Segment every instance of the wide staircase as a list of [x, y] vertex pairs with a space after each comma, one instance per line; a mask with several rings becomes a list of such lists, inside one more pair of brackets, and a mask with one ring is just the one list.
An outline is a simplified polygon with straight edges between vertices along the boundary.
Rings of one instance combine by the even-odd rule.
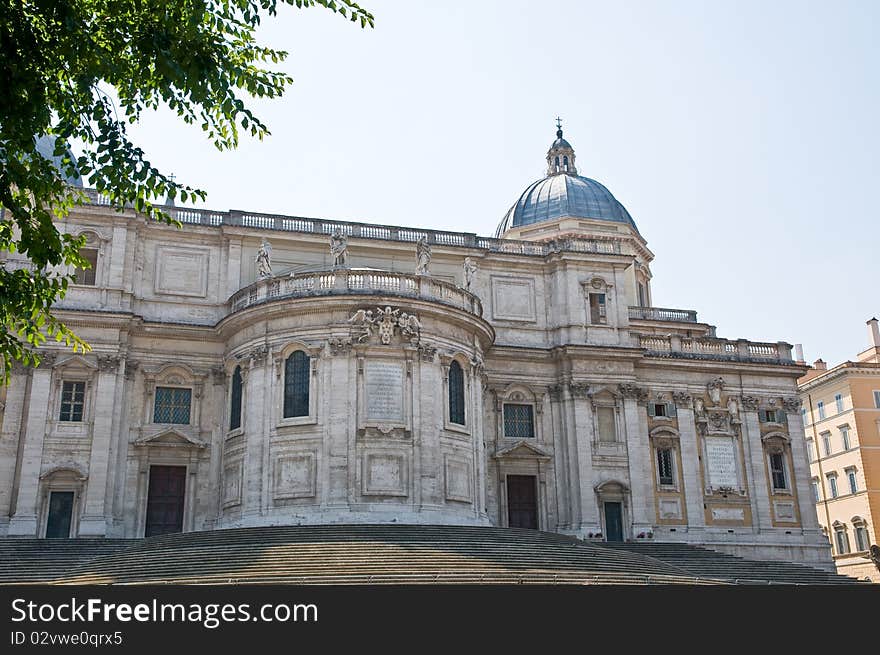
[[743, 584], [764, 584], [771, 583], [794, 584], [847, 584], [859, 582], [854, 578], [829, 572], [809, 566], [782, 561], [768, 561], [750, 560], [701, 547], [677, 543], [638, 542], [602, 544], [605, 548], [619, 552], [626, 552], [647, 556], [666, 563], [699, 578], [713, 578]]
[[148, 584], [152, 583], [235, 584], [284, 583], [313, 584], [535, 583], [544, 584], [694, 584], [702, 582], [673, 566], [636, 554], [610, 550], [561, 535], [527, 530], [447, 526], [341, 525], [337, 526], [283, 526], [210, 531], [170, 535], [126, 542], [121, 548], [70, 558], [66, 571], [58, 559], [47, 572], [19, 567], [16, 560], [30, 548], [29, 561], [66, 546], [80, 554], [90, 547], [80, 540], [49, 542], [45, 540], [7, 540], [0, 556], [0, 575], [6, 583], [51, 582], [63, 584]]
[[78, 565], [97, 558], [119, 552], [140, 544], [142, 540], [86, 538], [82, 539], [0, 539], [0, 584], [14, 582], [49, 582], [62, 576]]
[[[806, 567], [763, 562], [751, 562], [687, 546], [652, 550], [640, 544], [609, 545], [586, 542], [557, 534], [522, 529], [443, 526], [369, 525], [329, 525], [321, 526], [283, 526], [221, 530], [169, 535], [138, 540], [0, 540], [0, 582], [7, 584], [50, 582], [57, 584], [252, 584], [275, 583], [318, 584], [427, 584], [448, 583], [515, 584], [723, 584], [731, 581], [817, 583], [853, 581]], [[688, 558], [680, 548], [694, 550]]]

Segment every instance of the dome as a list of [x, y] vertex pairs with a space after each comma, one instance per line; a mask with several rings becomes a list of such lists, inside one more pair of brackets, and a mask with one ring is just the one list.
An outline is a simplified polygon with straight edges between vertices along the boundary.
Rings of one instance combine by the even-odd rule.
[[[57, 156], [54, 154], [55, 146], [55, 137], [45, 134], [37, 138], [36, 143], [36, 149], [42, 156], [53, 163], [68, 185], [79, 187], [83, 187], [83, 183], [81, 177], [78, 173], [74, 176], [66, 175], [62, 167], [62, 156]], [[75, 161], [75, 157], [68, 148], [67, 154], [71, 159]]]
[[501, 237], [503, 233], [512, 228], [569, 217], [601, 220], [626, 224], [638, 233], [636, 225], [627, 211], [605, 186], [590, 178], [563, 173], [552, 175], [537, 181], [528, 186], [517, 201], [508, 211], [498, 227], [495, 237]]
[[503, 218], [496, 231], [496, 238], [513, 228], [568, 217], [590, 219], [625, 224], [638, 233], [638, 229], [628, 212], [606, 187], [597, 181], [577, 174], [574, 149], [563, 137], [561, 127], [557, 131], [557, 137], [547, 152], [548, 173], [546, 177], [529, 185]]

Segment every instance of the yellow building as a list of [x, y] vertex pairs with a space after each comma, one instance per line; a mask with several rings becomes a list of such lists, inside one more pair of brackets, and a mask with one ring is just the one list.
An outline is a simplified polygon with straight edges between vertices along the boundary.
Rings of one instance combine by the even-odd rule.
[[880, 331], [877, 318], [868, 321], [869, 348], [858, 355], [856, 361], [846, 361], [830, 369], [820, 358], [799, 382], [814, 496], [819, 522], [831, 542], [834, 560], [839, 573], [880, 583], [880, 573], [867, 556], [870, 545], [878, 542], [880, 518]]

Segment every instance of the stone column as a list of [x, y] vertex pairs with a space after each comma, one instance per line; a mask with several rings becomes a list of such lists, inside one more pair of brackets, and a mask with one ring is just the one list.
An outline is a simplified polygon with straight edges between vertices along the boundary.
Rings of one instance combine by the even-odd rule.
[[[635, 395], [628, 393], [624, 400], [624, 418], [628, 457], [631, 498], [632, 505], [630, 509], [633, 533], [652, 529], [654, 512], [652, 465], [648, 435], [647, 414], [641, 410], [640, 401], [644, 399], [644, 390], [639, 390]], [[624, 538], [631, 538], [632, 534], [625, 534]]]
[[483, 383], [484, 371], [482, 362], [476, 362], [471, 369], [471, 383], [472, 393], [470, 421], [471, 425], [475, 475], [474, 482], [474, 510], [477, 517], [487, 520], [486, 489], [488, 483], [487, 474], [486, 457], [487, 457], [484, 421], [484, 396]]
[[[566, 430], [566, 439], [571, 441], [568, 451], [574, 458], [569, 462], [573, 495], [577, 497], [577, 504], [572, 507], [573, 523], [572, 527], [581, 532], [600, 530], [600, 519], [594, 486], [595, 482], [592, 461], [592, 445], [596, 440], [592, 411], [587, 393], [588, 389], [586, 385], [571, 384], [568, 389], [569, 393], [567, 401], [570, 405], [571, 429]], [[578, 511], [574, 514], [575, 506]]]
[[800, 411], [801, 400], [797, 397], [783, 398], [783, 406], [786, 412], [793, 465], [793, 480], [796, 490], [802, 529], [806, 532], [820, 533], [820, 529], [815, 505], [810, 487], [811, 483], [811, 475], [809, 461], [804, 438], [804, 428]]
[[749, 409], [744, 408], [741, 412], [743, 419], [741, 426], [741, 434], [744, 452], [747, 463], [746, 467], [748, 471], [749, 495], [752, 500], [753, 526], [756, 531], [772, 528], [770, 501], [767, 482], [765, 459], [757, 410], [754, 404], [749, 403]]
[[579, 490], [573, 483], [570, 462], [574, 455], [569, 451], [575, 447], [567, 431], [565, 385], [556, 385], [549, 388], [550, 408], [550, 414], [552, 421], [554, 448], [555, 466], [557, 481], [557, 496], [559, 528], [564, 531], [574, 531], [577, 526], [576, 515], [579, 515]]
[[108, 480], [110, 462], [111, 442], [113, 431], [113, 417], [117, 403], [120, 358], [113, 356], [98, 356], [99, 370], [97, 374], [96, 391], [94, 395], [93, 422], [88, 475], [83, 512], [79, 527], [79, 536], [105, 536], [107, 532], [107, 501], [109, 497]]
[[329, 343], [330, 357], [322, 363], [321, 378], [324, 383], [320, 391], [324, 402], [325, 413], [322, 420], [324, 437], [322, 446], [324, 463], [320, 466], [325, 470], [321, 495], [322, 506], [348, 509], [350, 488], [349, 477], [349, 467], [356, 467], [356, 461], [349, 462], [349, 445], [353, 456], [357, 429], [357, 358], [353, 356], [350, 340], [346, 338], [337, 338]]
[[16, 362], [11, 373], [10, 383], [6, 388], [4, 407], [0, 409], [0, 457], [0, 525], [7, 524], [11, 512], [16, 485], [16, 474], [20, 433], [27, 409], [29, 374], [25, 368]]
[[227, 388], [227, 383], [231, 386], [231, 376], [236, 367], [232, 365], [232, 369], [228, 376], [225, 368], [213, 368], [211, 375], [211, 391], [205, 394], [205, 398], [210, 398], [216, 411], [212, 412], [213, 423], [207, 427], [211, 432], [210, 458], [207, 489], [208, 493], [203, 503], [206, 507], [205, 516], [206, 516], [205, 529], [212, 529], [221, 518], [222, 514], [222, 499], [224, 491], [222, 485], [225, 451], [224, 444], [230, 421], [229, 408], [229, 394]]
[[244, 424], [246, 437], [244, 469], [244, 483], [242, 491], [242, 520], [246, 525], [249, 517], [261, 515], [264, 477], [266, 473], [263, 466], [264, 454], [268, 438], [268, 418], [266, 414], [274, 400], [271, 376], [271, 364], [266, 347], [261, 347], [250, 352], [250, 369], [248, 375], [247, 405]]
[[705, 514], [703, 508], [703, 491], [700, 474], [700, 465], [699, 442], [693, 409], [681, 403], [677, 408], [678, 426], [680, 436], [679, 441], [681, 450], [682, 468], [681, 476], [685, 499], [687, 514], [687, 529], [690, 533], [703, 531], [705, 527]]
[[9, 536], [38, 536], [38, 493], [48, 409], [51, 390], [50, 382], [52, 375], [51, 365], [54, 361], [54, 355], [45, 354], [41, 365], [32, 374], [31, 391], [24, 419], [27, 427], [24, 436], [25, 441], [22, 453], [19, 482], [15, 512], [10, 521]]

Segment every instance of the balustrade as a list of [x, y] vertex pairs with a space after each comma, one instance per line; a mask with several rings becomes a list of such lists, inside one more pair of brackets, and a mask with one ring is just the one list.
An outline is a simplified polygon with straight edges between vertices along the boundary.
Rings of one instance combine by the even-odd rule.
[[482, 317], [482, 306], [480, 300], [473, 294], [451, 283], [435, 278], [402, 273], [351, 269], [339, 269], [331, 271], [297, 273], [260, 280], [236, 292], [229, 300], [231, 311], [235, 312], [251, 306], [278, 299], [314, 296], [329, 294], [387, 294], [421, 299], [449, 305]]

